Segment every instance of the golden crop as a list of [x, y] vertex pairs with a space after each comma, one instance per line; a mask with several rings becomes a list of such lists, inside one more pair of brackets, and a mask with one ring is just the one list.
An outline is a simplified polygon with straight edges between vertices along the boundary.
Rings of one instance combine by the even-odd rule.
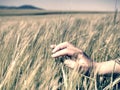
[[51, 53], [50, 44], [58, 44], [65, 41], [71, 42], [71, 43], [85, 51], [92, 59], [99, 62], [116, 58], [120, 56], [120, 15], [119, 13], [115, 23], [113, 22], [114, 14], [75, 14], [67, 15], [58, 15], [36, 16], [10, 16], [12, 17], [6, 16], [0, 16], [0, 90], [80, 90], [99, 90], [111, 88], [118, 88], [118, 83], [120, 80], [119, 75], [113, 78], [112, 75], [104, 77], [105, 76], [86, 76], [73, 71], [64, 66], [63, 64], [55, 61], [54, 58], [51, 58]]

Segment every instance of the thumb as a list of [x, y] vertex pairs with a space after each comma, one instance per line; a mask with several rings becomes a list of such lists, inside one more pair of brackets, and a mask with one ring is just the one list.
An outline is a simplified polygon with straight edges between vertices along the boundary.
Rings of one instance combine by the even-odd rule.
[[64, 64], [68, 67], [72, 69], [74, 69], [77, 65], [76, 61], [69, 59], [68, 59], [64, 61]]

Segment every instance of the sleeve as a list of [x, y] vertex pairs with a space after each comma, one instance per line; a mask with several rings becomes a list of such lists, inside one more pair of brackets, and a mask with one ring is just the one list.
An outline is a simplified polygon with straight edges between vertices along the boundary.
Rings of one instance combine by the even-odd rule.
[[114, 59], [116, 60], [114, 61], [120, 65], [120, 58], [116, 58], [118, 59]]

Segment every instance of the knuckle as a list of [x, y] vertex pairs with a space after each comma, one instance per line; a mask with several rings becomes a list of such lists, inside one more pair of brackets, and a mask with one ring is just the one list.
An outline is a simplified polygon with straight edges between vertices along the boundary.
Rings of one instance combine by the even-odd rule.
[[65, 52], [68, 53], [70, 51], [67, 49], [65, 49]]

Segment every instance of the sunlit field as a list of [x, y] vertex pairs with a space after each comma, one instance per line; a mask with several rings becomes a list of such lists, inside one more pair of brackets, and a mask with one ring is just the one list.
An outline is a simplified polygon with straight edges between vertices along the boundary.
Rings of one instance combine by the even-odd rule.
[[105, 61], [119, 57], [120, 57], [120, 14], [117, 15], [116, 20], [114, 20], [114, 14], [61, 14], [63, 15], [58, 15], [24, 16], [0, 16], [0, 90], [113, 90], [118, 90], [120, 85], [120, 78], [119, 74], [112, 74], [103, 76], [93, 75], [89, 75], [87, 76], [79, 73], [64, 66], [63, 62], [60, 62], [62, 58], [57, 58], [55, 59], [51, 57], [51, 51], [50, 44], [58, 44], [66, 41], [72, 43], [72, 44], [86, 52], [88, 56], [90, 56], [93, 60], [98, 62]]

